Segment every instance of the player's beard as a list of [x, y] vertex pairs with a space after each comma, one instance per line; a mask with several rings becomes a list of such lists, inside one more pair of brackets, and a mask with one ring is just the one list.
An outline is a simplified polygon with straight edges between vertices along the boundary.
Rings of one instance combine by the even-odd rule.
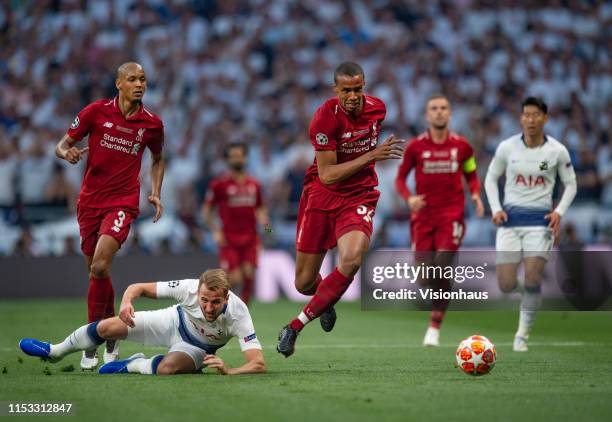
[[230, 164], [230, 168], [235, 172], [239, 173], [243, 172], [244, 168], [245, 167], [243, 163], [233, 163], [235, 164]]

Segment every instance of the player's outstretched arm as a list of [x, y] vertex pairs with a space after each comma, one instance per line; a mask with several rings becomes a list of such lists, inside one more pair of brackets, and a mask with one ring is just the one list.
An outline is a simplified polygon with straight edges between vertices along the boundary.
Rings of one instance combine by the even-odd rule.
[[55, 151], [56, 156], [61, 159], [65, 160], [72, 164], [76, 164], [82, 159], [84, 154], [88, 151], [89, 147], [87, 147], [80, 149], [74, 146], [76, 140], [65, 134], [56, 146]]
[[162, 217], [163, 207], [160, 198], [160, 196], [165, 168], [165, 162], [161, 153], [157, 154], [152, 154], [151, 177], [152, 188], [151, 189], [151, 193], [148, 198], [148, 201], [155, 207], [156, 211], [153, 221], [155, 223]]
[[340, 164], [337, 163], [337, 155], [335, 151], [316, 151], [316, 155], [319, 177], [322, 183], [327, 185], [339, 182], [348, 178], [372, 162], [381, 161], [389, 159], [402, 159], [404, 139], [395, 139], [394, 135], [390, 135], [380, 146], [354, 159]]
[[249, 349], [243, 352], [246, 362], [244, 365], [236, 368], [230, 368], [226, 367], [224, 361], [216, 355], [207, 355], [202, 362], [209, 368], [216, 368], [218, 373], [224, 375], [254, 374], [259, 373], [265, 373], [267, 370], [262, 351], [259, 349]]
[[133, 319], [134, 317], [134, 313], [133, 300], [140, 297], [146, 297], [156, 299], [157, 297], [157, 283], [136, 283], [129, 286], [124, 293], [121, 302], [119, 314], [119, 318], [126, 324], [131, 327], [135, 326]]

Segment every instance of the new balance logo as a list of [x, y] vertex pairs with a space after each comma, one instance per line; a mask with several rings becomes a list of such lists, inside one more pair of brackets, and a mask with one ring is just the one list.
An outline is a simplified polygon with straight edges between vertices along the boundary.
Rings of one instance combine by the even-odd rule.
[[105, 122], [103, 125], [103, 127], [110, 128], [114, 127], [113, 126], [113, 123], [111, 122]]

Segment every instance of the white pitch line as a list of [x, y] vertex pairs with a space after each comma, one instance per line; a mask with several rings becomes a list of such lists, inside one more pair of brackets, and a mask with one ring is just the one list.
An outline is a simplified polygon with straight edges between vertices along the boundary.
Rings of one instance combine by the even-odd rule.
[[[305, 349], [349, 349], [357, 348], [380, 349], [393, 349], [397, 348], [401, 349], [406, 348], [413, 349], [425, 347], [420, 344], [340, 344], [318, 345], [309, 345], [311, 344], [302, 345], [298, 345], [295, 347]], [[528, 342], [529, 346], [544, 347], [573, 347], [596, 346], [612, 346], [611, 344], [607, 343], [574, 342], [571, 342]], [[513, 342], [496, 342], [496, 346], [512, 346]], [[458, 346], [455, 344], [441, 344], [439, 348], [454, 348]], [[269, 347], [276, 347], [276, 344], [268, 346]]]
[[[326, 344], [309, 344], [301, 345], [297, 344], [296, 348], [303, 349], [357, 349], [361, 348], [374, 349], [427, 349], [420, 344]], [[582, 342], [577, 342], [567, 341], [565, 342], [528, 342], [529, 346], [542, 347], [574, 347], [597, 346], [608, 346], [612, 347], [612, 343]], [[0, 352], [14, 352], [19, 351], [18, 347], [13, 348], [5, 347], [1, 347]], [[512, 346], [512, 342], [497, 342], [495, 346]], [[458, 345], [452, 344], [442, 344], [438, 348], [454, 348]], [[233, 345], [229, 345], [221, 350], [236, 350], [240, 347]], [[271, 349], [275, 349], [277, 344], [267, 344], [266, 348]]]

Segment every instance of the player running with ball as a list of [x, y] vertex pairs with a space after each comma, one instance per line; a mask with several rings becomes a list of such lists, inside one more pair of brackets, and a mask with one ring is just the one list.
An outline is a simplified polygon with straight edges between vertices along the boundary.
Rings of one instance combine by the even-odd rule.
[[[547, 106], [540, 98], [528, 97], [521, 105], [520, 122], [524, 133], [515, 135], [501, 142], [489, 167], [485, 182], [485, 188], [493, 216], [491, 221], [498, 226], [496, 241], [497, 258], [496, 267], [499, 286], [502, 291], [510, 292], [519, 287], [522, 293], [519, 322], [513, 345], [513, 351], [523, 352], [528, 350], [527, 341], [541, 302], [541, 280], [544, 268], [554, 242], [559, 236], [562, 216], [569, 207], [577, 191], [576, 178], [568, 151], [563, 144], [542, 132], [547, 120]], [[564, 191], [558, 206], [553, 209], [552, 195], [557, 174], [564, 185]], [[499, 201], [498, 178], [505, 175], [503, 208]], [[517, 272], [521, 260], [525, 269], [524, 286], [519, 286]]]
[[[334, 90], [337, 96], [329, 99], [321, 105], [315, 113], [309, 129], [310, 139], [315, 151], [315, 160], [306, 173], [298, 213], [296, 247], [296, 289], [303, 294], [313, 296], [300, 314], [280, 331], [277, 351], [287, 357], [293, 354], [297, 337], [306, 324], [319, 317], [323, 331], [332, 331], [336, 320], [336, 314], [333, 307], [348, 288], [361, 265], [363, 256], [368, 249], [373, 226], [372, 221], [380, 194], [375, 188], [378, 183], [375, 167], [377, 161], [401, 158], [403, 140], [398, 140], [391, 136], [377, 147], [381, 125], [387, 109], [381, 100], [364, 94], [365, 81], [364, 72], [358, 64], [346, 61], [337, 67], [334, 74]], [[337, 267], [323, 279], [319, 273], [326, 251], [338, 246], [339, 263]]]

